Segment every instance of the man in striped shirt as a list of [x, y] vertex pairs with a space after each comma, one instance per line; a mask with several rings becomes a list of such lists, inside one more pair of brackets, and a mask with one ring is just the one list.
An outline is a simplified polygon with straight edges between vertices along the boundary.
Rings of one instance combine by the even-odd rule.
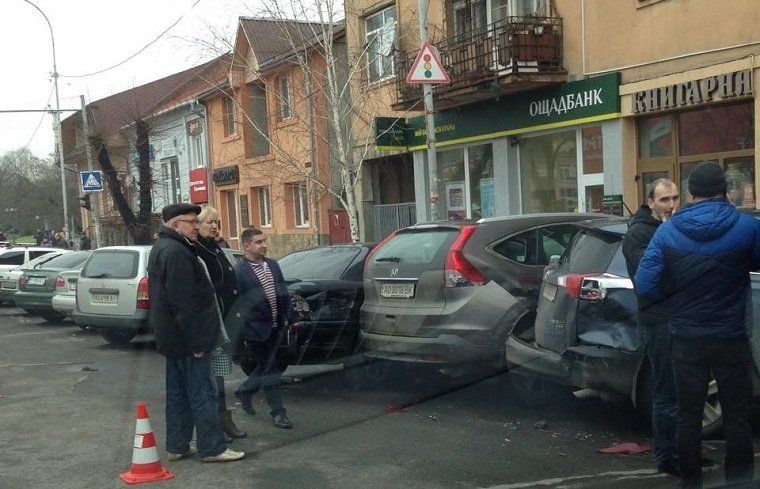
[[234, 266], [240, 290], [240, 300], [245, 302], [245, 317], [241, 335], [244, 344], [256, 366], [238, 388], [235, 393], [242, 405], [242, 409], [249, 415], [256, 415], [252, 403], [252, 396], [262, 388], [269, 406], [274, 425], [279, 428], [290, 429], [293, 425], [286, 415], [279, 387], [281, 374], [277, 357], [277, 349], [287, 334], [287, 328], [295, 320], [289, 293], [279, 266], [275, 260], [266, 257], [267, 249], [266, 237], [259, 228], [247, 228], [241, 234], [241, 241], [246, 254], [244, 258]]

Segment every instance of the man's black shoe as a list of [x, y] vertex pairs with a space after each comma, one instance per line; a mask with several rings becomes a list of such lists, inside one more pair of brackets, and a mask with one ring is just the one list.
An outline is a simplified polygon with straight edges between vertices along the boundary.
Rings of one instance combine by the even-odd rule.
[[667, 473], [676, 477], [681, 478], [682, 474], [678, 462], [672, 459], [669, 459], [658, 464], [658, 471], [661, 472]]
[[241, 403], [241, 407], [243, 411], [249, 415], [253, 416], [256, 414], [255, 410], [252, 405], [252, 399], [249, 397], [241, 396], [236, 391], [235, 395]]
[[277, 427], [283, 429], [292, 429], [293, 425], [291, 421], [287, 418], [287, 416], [283, 414], [278, 414], [273, 417], [273, 424]]

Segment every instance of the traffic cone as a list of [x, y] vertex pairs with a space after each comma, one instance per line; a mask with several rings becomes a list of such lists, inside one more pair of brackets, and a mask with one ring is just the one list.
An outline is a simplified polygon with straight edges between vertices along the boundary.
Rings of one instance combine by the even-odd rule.
[[120, 474], [120, 478], [125, 482], [129, 484], [134, 484], [169, 479], [174, 477], [174, 474], [162, 466], [160, 462], [156, 445], [155, 438], [151, 429], [146, 407], [144, 403], [137, 403], [137, 416], [131, 468], [128, 472]]

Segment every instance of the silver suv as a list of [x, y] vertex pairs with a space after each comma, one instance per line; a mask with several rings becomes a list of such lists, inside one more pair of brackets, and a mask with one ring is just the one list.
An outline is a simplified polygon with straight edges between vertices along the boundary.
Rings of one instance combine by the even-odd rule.
[[505, 366], [504, 348], [507, 335], [516, 325], [533, 324], [543, 270], [552, 256], [561, 256], [578, 230], [580, 221], [608, 216], [597, 214], [557, 213], [513, 216], [467, 221], [419, 224], [396, 232], [375, 248], [366, 262], [364, 278], [365, 300], [360, 314], [361, 334], [366, 357], [386, 360], [430, 365], [444, 371], [479, 365], [499, 369]]
[[[96, 249], [83, 268], [76, 285], [76, 306], [71, 316], [77, 325], [100, 332], [105, 340], [114, 344], [127, 344], [139, 333], [151, 333], [148, 318], [150, 306], [147, 267], [151, 246], [113, 246]], [[240, 250], [224, 249], [230, 263], [235, 263], [244, 254]]]

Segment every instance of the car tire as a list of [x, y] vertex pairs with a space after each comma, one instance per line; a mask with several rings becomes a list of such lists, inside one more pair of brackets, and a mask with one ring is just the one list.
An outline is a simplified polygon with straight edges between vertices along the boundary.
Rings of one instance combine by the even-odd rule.
[[[518, 374], [512, 371], [509, 374], [510, 383], [509, 391], [520, 404], [529, 407], [537, 407], [546, 406], [560, 400], [565, 395], [560, 386], [540, 377]], [[514, 366], [509, 369], [514, 371]]]
[[63, 320], [65, 316], [57, 312], [53, 311], [38, 311], [36, 314], [40, 317], [49, 322], [59, 322]]
[[[715, 379], [711, 378], [708, 390], [708, 397], [703, 410], [702, 429], [702, 434], [703, 438], [713, 438], [721, 434], [723, 426], [723, 422], [722, 409], [718, 398], [717, 385]], [[653, 392], [654, 386], [651, 372], [647, 369], [643, 369], [639, 376], [636, 409], [641, 416], [646, 421], [648, 427], [651, 427], [652, 421], [652, 414]]]
[[124, 346], [130, 344], [132, 339], [136, 336], [136, 331], [126, 330], [109, 330], [107, 331], [101, 331], [102, 337], [109, 343], [120, 346]]

